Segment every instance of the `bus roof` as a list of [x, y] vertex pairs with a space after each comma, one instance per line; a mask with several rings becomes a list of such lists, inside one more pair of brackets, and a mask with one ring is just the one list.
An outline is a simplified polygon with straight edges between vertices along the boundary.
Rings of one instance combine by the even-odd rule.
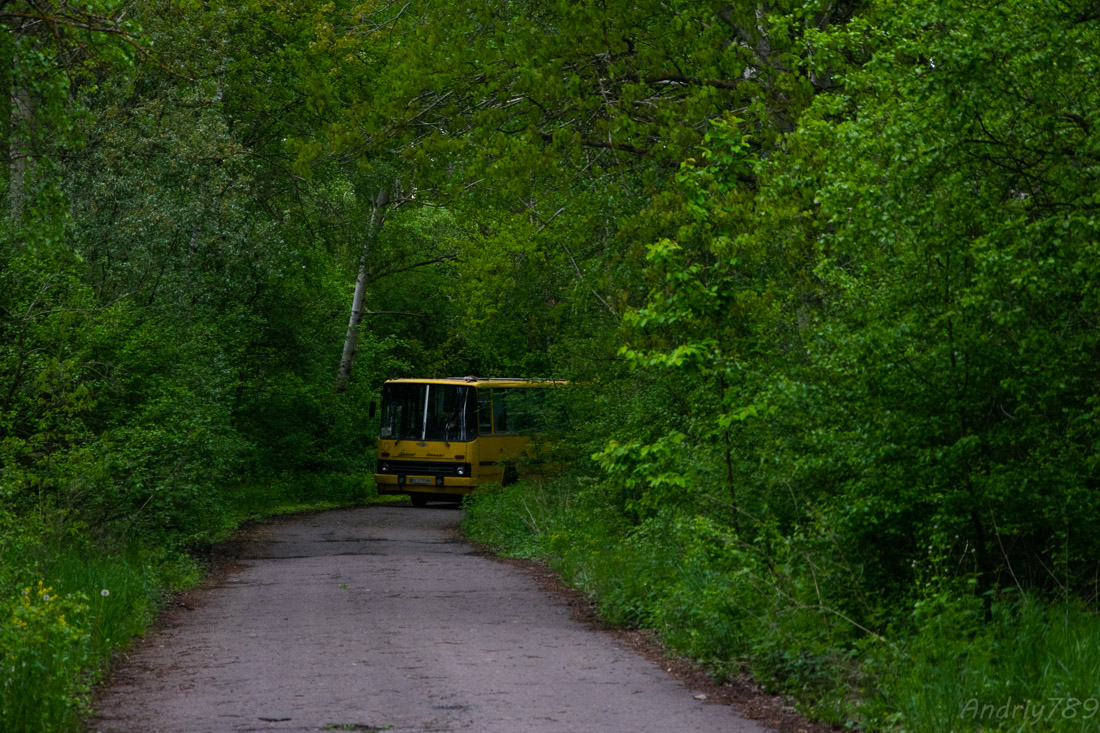
[[396, 383], [441, 384], [475, 386], [522, 387], [536, 387], [562, 385], [568, 383], [564, 380], [540, 378], [485, 378], [473, 376], [466, 377], [432, 378], [402, 378], [386, 380], [386, 384]]

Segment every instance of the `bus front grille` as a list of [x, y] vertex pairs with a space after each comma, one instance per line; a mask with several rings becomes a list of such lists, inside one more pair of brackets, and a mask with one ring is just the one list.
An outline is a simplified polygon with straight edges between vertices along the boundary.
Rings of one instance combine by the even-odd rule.
[[402, 461], [380, 460], [377, 465], [377, 473], [395, 475], [410, 475], [454, 477], [470, 477], [470, 464], [464, 463], [433, 462], [423, 461]]

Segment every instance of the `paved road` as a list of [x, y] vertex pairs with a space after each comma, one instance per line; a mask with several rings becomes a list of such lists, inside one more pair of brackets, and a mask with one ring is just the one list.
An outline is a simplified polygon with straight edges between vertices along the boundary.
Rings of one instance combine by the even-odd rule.
[[654, 664], [620, 646], [614, 638], [576, 622], [564, 600], [542, 590], [525, 572], [478, 554], [453, 531], [461, 514], [453, 508], [377, 506], [283, 520], [267, 527], [247, 547], [242, 563], [223, 574], [213, 585], [184, 599], [193, 607], [173, 609], [159, 629], [119, 666], [111, 686], [98, 698], [91, 728], [102, 733], [220, 733], [232, 731], [439, 731], [516, 732], [684, 731], [746, 733], [765, 730], [727, 707], [705, 703]]

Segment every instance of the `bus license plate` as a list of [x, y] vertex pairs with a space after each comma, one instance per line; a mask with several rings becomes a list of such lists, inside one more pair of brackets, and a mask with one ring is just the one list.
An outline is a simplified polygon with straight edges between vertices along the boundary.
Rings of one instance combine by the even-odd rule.
[[406, 481], [411, 484], [430, 485], [434, 483], [433, 479], [429, 477], [417, 477], [408, 477]]

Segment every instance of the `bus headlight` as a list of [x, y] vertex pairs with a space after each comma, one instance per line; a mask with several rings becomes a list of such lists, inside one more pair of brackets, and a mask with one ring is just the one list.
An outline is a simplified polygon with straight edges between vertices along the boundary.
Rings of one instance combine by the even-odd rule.
[[381, 462], [379, 468], [381, 473], [388, 473], [390, 469], [389, 463], [385, 462]]
[[466, 471], [465, 466], [459, 465], [456, 469], [456, 474], [460, 477], [466, 476]]

